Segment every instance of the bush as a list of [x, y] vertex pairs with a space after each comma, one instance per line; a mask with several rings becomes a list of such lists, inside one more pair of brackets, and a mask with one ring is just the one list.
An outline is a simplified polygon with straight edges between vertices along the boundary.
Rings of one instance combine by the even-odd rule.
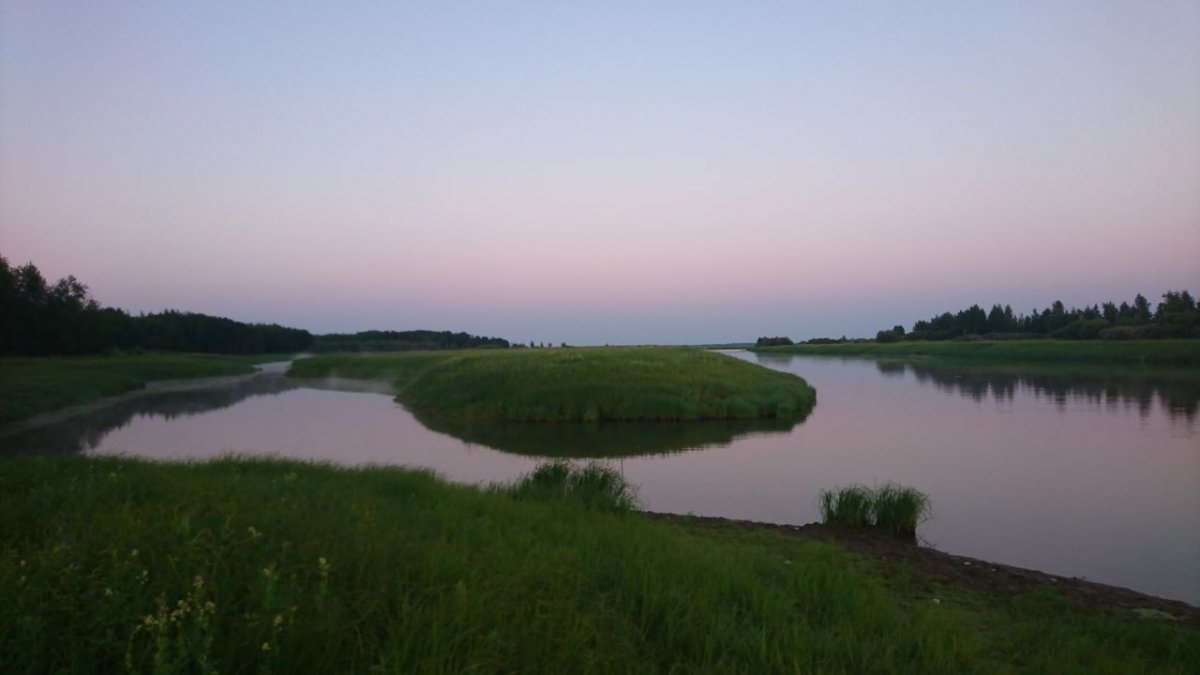
[[1061, 339], [1098, 339], [1103, 331], [1108, 329], [1112, 325], [1105, 319], [1080, 319], [1070, 323], [1063, 327], [1050, 333], [1050, 337]]
[[1098, 337], [1103, 340], [1135, 340], [1143, 337], [1142, 331], [1136, 327], [1130, 326], [1117, 326], [1105, 329], [1099, 332]]

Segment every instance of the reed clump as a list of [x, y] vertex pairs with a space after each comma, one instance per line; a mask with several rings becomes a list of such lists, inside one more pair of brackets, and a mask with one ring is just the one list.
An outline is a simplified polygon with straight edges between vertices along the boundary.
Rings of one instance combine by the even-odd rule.
[[539, 465], [536, 469], [523, 477], [508, 489], [515, 499], [560, 499], [579, 503], [586, 507], [619, 512], [627, 512], [636, 509], [638, 505], [635, 487], [626, 481], [623, 475], [604, 464], [592, 462], [582, 466], [576, 466], [564, 460], [557, 460]]
[[928, 496], [917, 489], [890, 482], [872, 489], [859, 484], [822, 491], [819, 496], [821, 516], [823, 522], [853, 529], [876, 529], [900, 538], [915, 539], [916, 526], [931, 515], [931, 505]]

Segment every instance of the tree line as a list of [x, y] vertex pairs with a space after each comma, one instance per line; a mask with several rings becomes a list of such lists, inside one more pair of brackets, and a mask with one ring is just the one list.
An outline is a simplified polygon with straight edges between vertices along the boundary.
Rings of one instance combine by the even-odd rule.
[[222, 317], [173, 310], [133, 316], [121, 309], [102, 306], [90, 296], [87, 286], [71, 275], [50, 284], [33, 262], [15, 268], [0, 255], [0, 355], [80, 355], [133, 350], [173, 351], [230, 354], [289, 353], [304, 351], [397, 351], [487, 348], [510, 348], [510, 342], [501, 338], [477, 336], [462, 332], [420, 330], [400, 331], [369, 330], [351, 334], [313, 335], [310, 331], [271, 324], [245, 323]]
[[222, 317], [173, 310], [133, 316], [118, 308], [103, 307], [89, 295], [88, 287], [71, 275], [50, 284], [32, 262], [14, 268], [0, 255], [0, 354], [37, 356], [94, 354], [117, 350], [152, 350], [231, 354], [288, 353], [309, 349], [315, 337], [308, 331], [271, 324], [249, 324]]
[[901, 325], [877, 332], [876, 341], [969, 339], [975, 337], [994, 339], [1046, 338], [1067, 339], [1118, 339], [1200, 338], [1200, 320], [1195, 299], [1187, 290], [1164, 292], [1161, 302], [1152, 308], [1148, 299], [1139, 293], [1131, 302], [1109, 302], [1082, 308], [1066, 308], [1062, 302], [1057, 300], [1048, 307], [1025, 314], [1016, 314], [1009, 305], [994, 305], [987, 311], [977, 304], [954, 313], [945, 312], [930, 319], [917, 321], [909, 333]]
[[507, 349], [511, 346], [509, 341], [501, 338], [471, 335], [465, 332], [435, 331], [425, 330], [394, 331], [369, 330], [351, 334], [329, 334], [318, 336], [313, 349], [320, 352], [373, 351], [416, 351], [491, 348]]

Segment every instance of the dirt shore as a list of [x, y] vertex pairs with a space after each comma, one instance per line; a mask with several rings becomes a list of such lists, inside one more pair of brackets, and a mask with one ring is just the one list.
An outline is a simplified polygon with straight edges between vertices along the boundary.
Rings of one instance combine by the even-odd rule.
[[874, 558], [884, 563], [885, 574], [904, 568], [916, 573], [918, 583], [937, 584], [995, 595], [1011, 595], [1051, 586], [1089, 610], [1167, 620], [1183, 621], [1200, 627], [1200, 609], [1184, 602], [1151, 596], [1128, 589], [950, 554], [874, 532], [850, 530], [815, 523], [801, 526], [784, 525], [701, 516], [643, 512], [646, 517], [700, 527], [774, 531], [785, 535], [833, 542], [848, 550]]

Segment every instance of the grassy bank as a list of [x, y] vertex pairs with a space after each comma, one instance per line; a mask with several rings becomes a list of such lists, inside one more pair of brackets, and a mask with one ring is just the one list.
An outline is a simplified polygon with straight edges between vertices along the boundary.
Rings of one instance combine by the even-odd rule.
[[929, 342], [802, 344], [786, 346], [755, 348], [758, 353], [801, 354], [805, 355], [885, 357], [889, 358], [940, 357], [999, 363], [1015, 363], [1020, 362], [1095, 365], [1200, 367], [1200, 340], [1082, 341], [1051, 340], [1023, 340], [1019, 341], [951, 341]]
[[288, 374], [308, 377], [330, 375], [383, 379], [396, 383], [402, 401], [420, 411], [444, 418], [493, 421], [672, 421], [803, 418], [815, 404], [815, 392], [802, 379], [711, 352], [679, 348], [598, 348], [578, 349], [484, 351], [448, 354], [436, 353], [353, 356], [322, 356], [295, 362]]
[[240, 460], [198, 465], [159, 465], [114, 459], [4, 459], [0, 476], [0, 662], [6, 672], [358, 672], [737, 673], [1190, 672], [1200, 660], [1200, 638], [1194, 625], [1085, 613], [1053, 594], [994, 597], [942, 589], [928, 580], [882, 573], [878, 564], [829, 544], [756, 531], [693, 527], [588, 507], [583, 502], [447, 485], [426, 474], [396, 469], [341, 470], [308, 464]]
[[291, 357], [282, 355], [224, 356], [193, 354], [159, 353], [149, 354], [84, 357], [0, 357], [0, 424], [11, 423], [37, 414], [84, 403], [104, 397], [140, 389], [148, 382], [156, 380], [193, 378], [253, 372], [252, 364]]

